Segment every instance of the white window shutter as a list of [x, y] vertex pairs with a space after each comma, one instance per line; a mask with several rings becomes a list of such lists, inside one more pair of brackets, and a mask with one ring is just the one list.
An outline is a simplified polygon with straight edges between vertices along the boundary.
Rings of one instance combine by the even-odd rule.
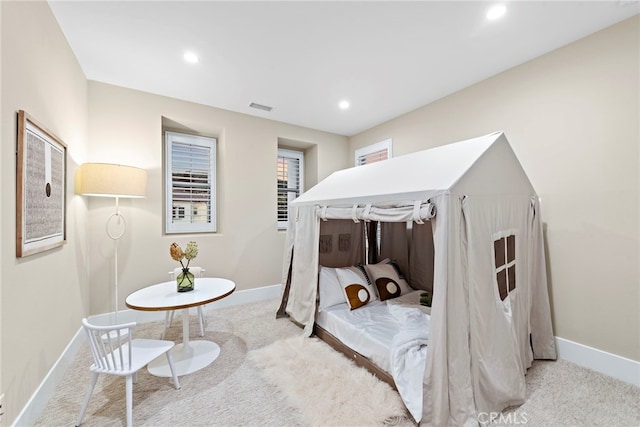
[[215, 185], [216, 157], [216, 139], [171, 132], [166, 132], [165, 143], [166, 168], [165, 172], [166, 186], [166, 233], [216, 232], [216, 189]]
[[277, 220], [279, 229], [286, 229], [288, 222], [288, 211], [290, 203], [302, 194], [303, 190], [303, 175], [304, 156], [303, 152], [285, 149], [278, 149], [277, 162]]

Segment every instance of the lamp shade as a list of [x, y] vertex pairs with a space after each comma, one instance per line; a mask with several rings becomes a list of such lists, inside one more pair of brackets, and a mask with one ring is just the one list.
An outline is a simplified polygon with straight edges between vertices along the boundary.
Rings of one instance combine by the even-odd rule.
[[86, 163], [81, 165], [76, 174], [76, 193], [83, 195], [107, 197], [134, 198], [140, 198], [145, 197], [146, 193], [147, 179], [147, 174], [145, 170], [135, 167], [115, 164], [99, 163]]

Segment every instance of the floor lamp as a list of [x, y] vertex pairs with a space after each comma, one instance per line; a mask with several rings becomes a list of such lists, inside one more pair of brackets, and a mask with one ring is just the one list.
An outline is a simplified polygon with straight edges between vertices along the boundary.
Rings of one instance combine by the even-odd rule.
[[114, 278], [115, 302], [115, 323], [118, 324], [118, 241], [126, 233], [126, 221], [119, 211], [119, 198], [145, 198], [147, 182], [147, 174], [145, 170], [134, 167], [115, 164], [97, 163], [85, 163], [80, 166], [76, 178], [76, 192], [82, 195], [115, 198], [116, 206], [115, 212], [108, 217], [106, 224], [106, 233], [114, 242], [114, 266], [115, 274]]

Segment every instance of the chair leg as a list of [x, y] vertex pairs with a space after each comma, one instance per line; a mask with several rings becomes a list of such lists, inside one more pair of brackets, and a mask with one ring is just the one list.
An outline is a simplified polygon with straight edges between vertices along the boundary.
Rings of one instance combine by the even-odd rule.
[[197, 308], [198, 312], [200, 329], [200, 335], [203, 336], [204, 336], [204, 318], [202, 306], [198, 306]]
[[81, 408], [80, 413], [77, 419], [76, 426], [80, 426], [84, 417], [90, 398], [92, 394], [98, 378], [99, 373], [93, 373], [90, 384], [84, 398]]
[[173, 380], [174, 385], [176, 389], [180, 389], [181, 387], [175, 369], [173, 358], [170, 351], [167, 351], [166, 354], [167, 360], [169, 365]]
[[132, 422], [132, 409], [133, 403], [132, 399], [133, 379], [133, 374], [126, 377], [126, 409], [127, 427], [131, 427], [133, 423]]

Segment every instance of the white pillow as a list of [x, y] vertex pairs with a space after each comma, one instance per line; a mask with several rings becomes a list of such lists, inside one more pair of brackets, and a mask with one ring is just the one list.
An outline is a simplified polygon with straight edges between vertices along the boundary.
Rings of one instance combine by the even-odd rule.
[[382, 301], [400, 296], [413, 291], [405, 279], [400, 277], [394, 266], [390, 262], [385, 264], [385, 260], [377, 264], [369, 264], [364, 266], [368, 276], [372, 282], [378, 293], [380, 300]]
[[368, 281], [364, 273], [357, 267], [348, 267], [346, 268], [341, 268], [336, 270], [339, 281], [344, 293], [344, 296], [351, 310], [362, 307], [363, 306], [370, 302], [378, 299], [374, 290]]
[[339, 304], [347, 302], [341, 285], [337, 276], [336, 269], [322, 266], [320, 266], [319, 281], [319, 309], [327, 308]]

